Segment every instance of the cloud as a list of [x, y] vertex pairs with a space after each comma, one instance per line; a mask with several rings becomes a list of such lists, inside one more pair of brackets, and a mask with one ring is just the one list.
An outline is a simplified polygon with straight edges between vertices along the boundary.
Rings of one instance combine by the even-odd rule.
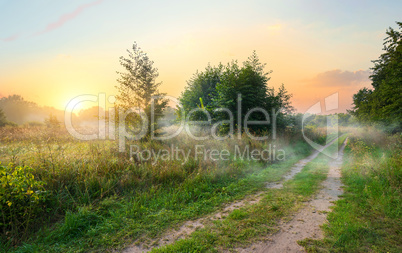
[[371, 73], [369, 70], [347, 71], [342, 71], [337, 69], [335, 70], [328, 71], [320, 73], [313, 78], [304, 80], [303, 81], [310, 84], [314, 86], [339, 87], [354, 87], [358, 86], [367, 85], [370, 81], [369, 77]]
[[339, 106], [336, 110], [330, 111], [327, 113], [345, 112], [352, 107], [353, 100], [353, 96], [360, 89], [364, 87], [371, 87], [371, 82], [369, 78], [371, 72], [368, 70], [346, 71], [336, 69], [319, 73], [313, 77], [302, 80], [299, 86], [295, 90], [294, 103], [299, 112], [305, 112], [310, 107], [319, 101], [324, 102], [324, 98], [337, 92], [339, 96]]
[[20, 34], [15, 34], [7, 38], [1, 39], [2, 41], [7, 42], [13, 41], [17, 39], [18, 39], [19, 35]]
[[312, 77], [300, 81], [299, 85], [294, 88], [294, 97], [293, 102], [298, 111], [303, 113], [310, 107], [319, 101], [323, 104], [324, 102], [324, 98], [337, 92], [339, 96], [339, 108], [327, 113], [345, 112], [352, 107], [353, 99], [353, 95], [357, 93], [360, 88], [367, 87], [371, 87], [371, 82], [369, 78], [371, 72], [368, 70], [346, 71], [336, 69], [319, 73]]
[[58, 20], [52, 23], [49, 23], [44, 30], [37, 32], [32, 36], [35, 36], [40, 35], [51, 31], [56, 29], [62, 26], [67, 22], [75, 18], [84, 11], [84, 10], [97, 5], [103, 2], [103, 0], [98, 0], [96, 1], [78, 6], [73, 12], [67, 13], [60, 16]]

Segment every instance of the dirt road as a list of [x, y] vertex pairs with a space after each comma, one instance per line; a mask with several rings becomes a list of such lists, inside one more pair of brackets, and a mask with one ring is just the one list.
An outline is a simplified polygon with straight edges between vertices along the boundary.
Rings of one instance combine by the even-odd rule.
[[338, 159], [333, 160], [330, 164], [330, 169], [326, 180], [322, 183], [323, 188], [304, 208], [294, 215], [293, 219], [286, 223], [284, 221], [280, 226], [280, 230], [275, 234], [266, 242], [257, 243], [245, 249], [238, 250], [238, 252], [258, 252], [262, 253], [277, 252], [305, 252], [303, 247], [297, 244], [297, 241], [307, 238], [318, 239], [324, 237], [320, 226], [326, 222], [326, 214], [330, 209], [332, 202], [337, 200], [339, 195], [342, 194], [341, 174], [340, 170], [343, 158], [343, 151], [347, 141], [346, 139], [339, 151]]
[[[304, 252], [302, 247], [297, 244], [297, 241], [307, 238], [320, 238], [322, 234], [320, 227], [326, 220], [325, 212], [330, 211], [331, 201], [335, 201], [342, 192], [340, 178], [340, 167], [342, 163], [343, 152], [346, 142], [345, 141], [339, 151], [338, 159], [333, 160], [330, 164], [330, 170], [327, 178], [323, 183], [323, 189], [316, 195], [315, 199], [312, 200], [298, 213], [294, 217], [290, 222], [280, 224], [280, 228], [279, 232], [272, 236], [269, 242], [259, 243], [253, 245], [245, 249], [239, 249], [238, 252]], [[228, 205], [221, 211], [206, 217], [191, 221], [185, 222], [181, 227], [167, 231], [161, 238], [143, 243], [135, 244], [125, 249], [122, 253], [133, 253], [150, 251], [153, 247], [158, 247], [173, 243], [178, 240], [186, 237], [199, 228], [203, 228], [206, 221], [218, 219], [230, 212], [246, 205], [252, 205], [258, 203], [262, 197], [263, 191], [242, 200], [234, 202]], [[266, 188], [282, 188], [284, 182], [291, 179], [304, 168], [304, 166], [318, 156], [321, 151], [329, 146], [336, 141], [338, 141], [337, 137], [320, 150], [314, 152], [309, 156], [301, 160], [293, 166], [289, 172], [283, 176], [281, 181], [266, 184]]]

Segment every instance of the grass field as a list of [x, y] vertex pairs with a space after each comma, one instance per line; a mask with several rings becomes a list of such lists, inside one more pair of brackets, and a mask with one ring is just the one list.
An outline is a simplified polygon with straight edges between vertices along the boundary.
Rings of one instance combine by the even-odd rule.
[[[163, 142], [138, 142], [126, 144], [134, 144], [143, 149], [159, 150], [164, 149], [173, 150], [177, 145], [184, 150], [191, 150], [190, 158], [185, 162], [173, 159], [156, 162], [132, 159], [128, 153], [119, 153], [116, 141], [76, 141], [60, 129], [34, 128], [2, 128], [0, 133], [1, 143], [0, 157], [3, 189], [1, 200], [2, 221], [1, 226], [1, 250], [23, 252], [81, 252], [120, 249], [141, 238], [154, 238], [167, 229], [186, 220], [191, 220], [218, 210], [224, 204], [243, 197], [264, 188], [264, 183], [278, 180], [297, 161], [310, 153], [311, 149], [299, 136], [285, 135], [274, 142], [253, 141], [245, 135], [238, 139], [217, 142], [213, 140], [197, 142], [186, 136], [180, 136], [176, 139]], [[232, 150], [236, 147], [264, 150], [275, 144], [276, 150], [283, 150], [286, 155], [284, 161], [258, 161], [239, 159], [232, 155], [226, 160], [216, 161], [209, 157], [202, 159], [195, 159], [194, 145], [202, 145], [206, 149]], [[312, 138], [324, 140], [322, 132], [312, 132]]]
[[[266, 183], [277, 181], [299, 160], [309, 155], [312, 150], [298, 135], [287, 134], [273, 142], [254, 141], [244, 135], [241, 139], [233, 139], [217, 142], [213, 140], [198, 142], [184, 135], [162, 142], [131, 142], [126, 145], [137, 145], [140, 149], [164, 150], [174, 151], [176, 147], [191, 151], [188, 160], [169, 159], [157, 162], [134, 159], [127, 153], [119, 153], [116, 141], [76, 141], [60, 129], [34, 128], [1, 128], [0, 132], [1, 190], [0, 200], [1, 208], [1, 252], [100, 252], [120, 250], [135, 242], [147, 245], [170, 229], [179, 226], [184, 222], [207, 216], [219, 210], [227, 204], [258, 192], [264, 191], [260, 202], [254, 205], [247, 205], [231, 212], [221, 219], [208, 222], [189, 237], [153, 251], [158, 252], [185, 252], [189, 250], [201, 252], [216, 252], [243, 247], [268, 236], [277, 230], [278, 219], [286, 219], [300, 208], [316, 193], [328, 170], [328, 157], [320, 155], [310, 163], [293, 179], [284, 183], [283, 189], [265, 189]], [[320, 241], [305, 240], [300, 242], [309, 252], [346, 252], [377, 251], [400, 252], [401, 210], [401, 137], [396, 135], [389, 137], [372, 129], [368, 132], [349, 129], [349, 137], [343, 169], [343, 181], [346, 186], [345, 193], [328, 217], [330, 223], [324, 227], [326, 238]], [[276, 150], [283, 150], [286, 155], [284, 160], [257, 161], [239, 158], [232, 155], [226, 160], [215, 160], [209, 156], [199, 160], [194, 149], [195, 145], [202, 145], [205, 150], [245, 148], [267, 150], [274, 145]], [[326, 137], [319, 128], [310, 133], [311, 138], [323, 143]], [[336, 152], [335, 143], [326, 149]], [[342, 136], [337, 143], [342, 143], [346, 136]]]

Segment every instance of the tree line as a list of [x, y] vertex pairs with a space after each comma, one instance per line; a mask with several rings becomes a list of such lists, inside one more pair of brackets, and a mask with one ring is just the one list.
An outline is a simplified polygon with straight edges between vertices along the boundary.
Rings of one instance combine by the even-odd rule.
[[364, 124], [379, 125], [385, 127], [388, 131], [397, 132], [402, 131], [402, 43], [402, 22], [396, 22], [399, 27], [399, 31], [390, 27], [386, 32], [387, 37], [384, 39], [383, 48], [384, 52], [378, 59], [373, 61], [374, 65], [370, 78], [372, 82], [372, 89], [364, 88], [358, 91], [353, 97], [354, 108], [349, 111], [352, 115], [356, 117], [359, 122]]
[[[14, 126], [23, 125], [31, 127], [39, 127], [43, 126], [54, 127], [62, 125], [64, 118], [64, 111], [51, 107], [43, 106], [43, 107], [33, 102], [26, 100], [22, 96], [13, 94], [6, 97], [0, 98], [0, 127], [7, 126]], [[98, 112], [99, 110], [98, 105], [90, 108], [78, 110], [73, 116], [72, 120], [75, 125], [80, 125], [89, 122], [89, 123], [98, 121]], [[106, 116], [107, 112], [105, 112]]]

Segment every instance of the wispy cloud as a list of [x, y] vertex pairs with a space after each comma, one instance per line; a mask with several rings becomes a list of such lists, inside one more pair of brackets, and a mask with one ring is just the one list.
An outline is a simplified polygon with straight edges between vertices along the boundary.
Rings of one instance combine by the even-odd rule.
[[18, 39], [19, 35], [20, 34], [15, 34], [11, 36], [0, 40], [3, 40], [1, 41], [8, 42], [13, 41], [17, 39]]
[[335, 69], [319, 73], [313, 77], [307, 79], [301, 80], [301, 84], [299, 87], [298, 93], [295, 93], [295, 104], [300, 112], [304, 112], [308, 108], [314, 104], [310, 101], [318, 101], [323, 98], [323, 94], [329, 95], [338, 92], [339, 96], [339, 108], [335, 111], [331, 111], [331, 113], [338, 112], [346, 112], [346, 110], [351, 108], [353, 101], [353, 95], [360, 89], [364, 87], [371, 87], [369, 77], [371, 73], [369, 70], [343, 71], [339, 69]]
[[64, 14], [56, 21], [48, 24], [44, 30], [37, 32], [32, 36], [35, 36], [40, 35], [51, 31], [56, 29], [62, 26], [67, 22], [75, 18], [83, 12], [84, 10], [97, 5], [103, 2], [105, 0], [98, 0], [96, 1], [78, 6], [75, 10], [69, 13]]
[[351, 87], [363, 85], [369, 83], [369, 79], [370, 71], [368, 70], [348, 71], [344, 71], [337, 69], [335, 70], [327, 71], [319, 74], [311, 79], [304, 80], [304, 82], [311, 84], [315, 86], [338, 87]]

